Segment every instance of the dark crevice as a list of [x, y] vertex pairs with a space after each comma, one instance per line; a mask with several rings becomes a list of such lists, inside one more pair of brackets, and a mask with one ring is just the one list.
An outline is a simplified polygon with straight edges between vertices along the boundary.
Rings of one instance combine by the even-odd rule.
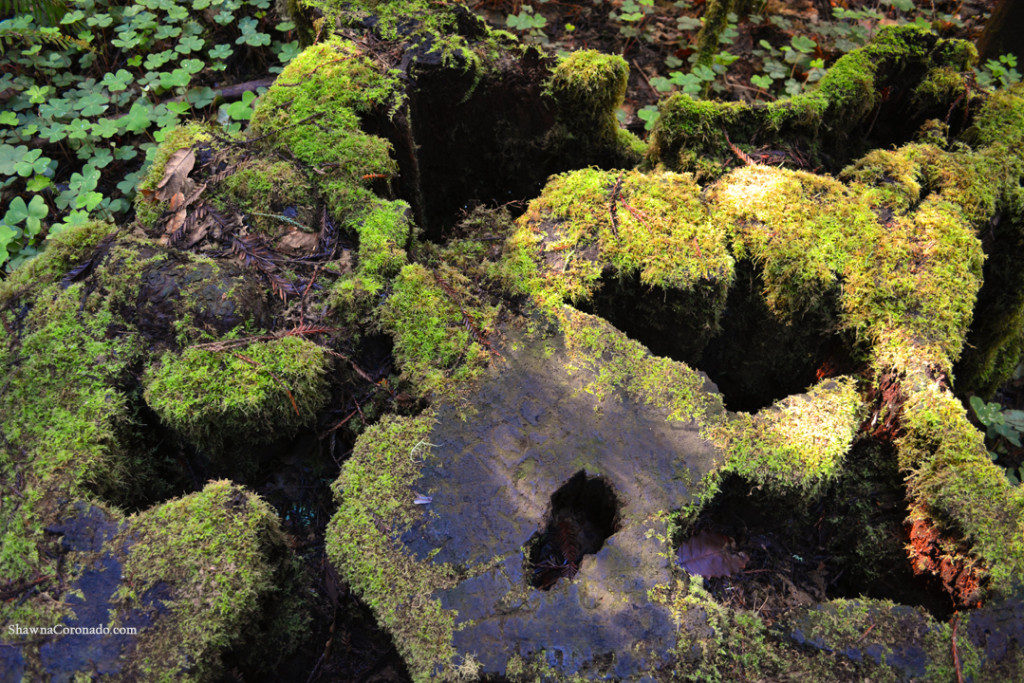
[[754, 609], [770, 621], [798, 604], [844, 598], [868, 597], [923, 607], [941, 622], [951, 617], [955, 604], [938, 579], [930, 575], [915, 575], [905, 547], [910, 542], [905, 522], [907, 511], [905, 489], [892, 447], [866, 438], [856, 443], [841, 477], [820, 499], [810, 503], [797, 492], [788, 498], [770, 494], [733, 474], [726, 478], [714, 500], [706, 506], [690, 531], [708, 531], [728, 536], [749, 559], [744, 570], [730, 576], [708, 579], [709, 588], [722, 603], [744, 609]]
[[584, 470], [580, 470], [552, 495], [550, 508], [543, 530], [534, 534], [526, 544], [527, 574], [532, 587], [548, 591], [561, 578], [573, 579], [585, 554], [597, 554], [605, 542], [618, 528], [619, 502], [610, 484], [602, 477], [588, 477]]
[[784, 397], [804, 391], [821, 378], [851, 371], [856, 366], [843, 339], [830, 330], [836, 325], [827, 313], [809, 314], [794, 322], [782, 321], [768, 309], [763, 297], [764, 284], [759, 273], [751, 263], [743, 261], [736, 265], [736, 276], [727, 296], [724, 310], [717, 321], [714, 316], [721, 290], [710, 283], [688, 293], [644, 286], [637, 275], [622, 277], [606, 276], [590, 302], [578, 306], [581, 310], [601, 316], [657, 355], [669, 357], [705, 372], [717, 386], [729, 410], [755, 412]]

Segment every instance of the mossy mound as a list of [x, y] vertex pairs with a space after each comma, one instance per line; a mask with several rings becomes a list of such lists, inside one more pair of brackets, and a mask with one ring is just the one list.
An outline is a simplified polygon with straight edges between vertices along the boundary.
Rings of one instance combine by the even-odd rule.
[[[229, 481], [211, 482], [201, 491], [149, 509], [129, 518], [118, 540], [128, 547], [123, 564], [123, 582], [113, 601], [122, 612], [138, 607], [148, 592], [158, 591], [167, 616], [142, 634], [122, 674], [148, 680], [212, 680], [225, 673], [226, 654], [250, 671], [270, 671], [301, 642], [308, 619], [298, 583], [301, 571], [287, 544], [276, 514], [263, 500]], [[269, 649], [258, 644], [274, 644]]]
[[700, 189], [688, 174], [621, 172], [588, 169], [552, 177], [539, 199], [532, 201], [507, 244], [505, 277], [513, 289], [531, 295], [543, 307], [556, 306], [564, 300], [594, 310], [625, 330], [647, 339], [660, 338], [661, 352], [672, 351], [685, 357], [697, 356], [716, 331], [733, 275], [733, 260], [727, 249], [724, 229], [710, 219], [702, 201]]
[[322, 347], [305, 339], [287, 337], [224, 350], [191, 347], [180, 353], [168, 352], [151, 366], [143, 381], [145, 400], [162, 421], [194, 445], [217, 450], [227, 445], [233, 448], [249, 446], [272, 437], [293, 435], [299, 427], [310, 424], [329, 397], [326, 386], [327, 356]]
[[784, 150], [791, 160], [810, 167], [824, 165], [833, 168], [873, 148], [906, 141], [913, 132], [929, 118], [942, 118], [969, 86], [960, 73], [976, 60], [976, 50], [966, 41], [940, 39], [925, 29], [910, 26], [883, 28], [868, 45], [839, 58], [815, 88], [783, 101], [751, 105], [732, 102], [697, 101], [684, 94], [673, 95], [659, 104], [660, 117], [654, 129], [648, 161], [678, 171], [692, 171], [701, 179], [717, 179], [736, 158], [730, 147], [734, 144], [747, 153], [754, 152], [754, 139], [762, 149]]
[[[292, 647], [300, 617], [293, 564], [273, 511], [249, 494], [224, 482], [184, 500], [148, 509], [132, 520], [108, 503], [138, 505], [165, 488], [152, 442], [142, 430], [135, 373], [149, 362], [152, 351], [136, 324], [137, 294], [145, 289], [146, 273], [167, 261], [167, 254], [151, 241], [120, 236], [112, 225], [91, 222], [60, 235], [44, 255], [6, 281], [1, 292], [0, 316], [7, 331], [0, 360], [3, 379], [0, 474], [5, 482], [0, 557], [4, 594], [18, 596], [0, 605], [5, 669], [35, 679], [73, 677], [97, 673], [155, 680], [209, 680], [223, 672], [222, 659], [236, 645], [244, 652], [265, 637]], [[9, 626], [56, 629], [28, 637]], [[243, 666], [255, 670], [272, 663], [255, 656]], [[135, 633], [109, 635], [103, 628], [134, 627]], [[64, 627], [100, 629], [86, 634], [65, 633]]]

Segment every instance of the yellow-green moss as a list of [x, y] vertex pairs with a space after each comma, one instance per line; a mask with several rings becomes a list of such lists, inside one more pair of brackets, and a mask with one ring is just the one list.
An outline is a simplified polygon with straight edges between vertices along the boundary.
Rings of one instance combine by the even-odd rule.
[[552, 177], [539, 198], [531, 202], [507, 245], [505, 265], [507, 282], [519, 291], [532, 294], [544, 305], [557, 306], [562, 300], [583, 301], [590, 299], [606, 267], [610, 265], [618, 276], [638, 275], [642, 285], [690, 291], [704, 284], [712, 284], [720, 290], [719, 310], [724, 304], [724, 294], [732, 280], [733, 261], [728, 252], [723, 227], [709, 219], [701, 198], [701, 191], [689, 174], [662, 173], [647, 175], [632, 171], [620, 173], [587, 169]]
[[253, 343], [241, 348], [218, 351], [192, 347], [179, 354], [168, 351], [147, 373], [144, 379], [144, 396], [150, 406], [164, 422], [194, 444], [215, 449], [224, 444], [250, 444], [274, 435], [286, 435], [311, 422], [329, 397], [325, 379], [327, 360], [323, 347], [295, 336], [280, 339]]
[[454, 679], [457, 666], [452, 637], [455, 627], [455, 613], [442, 609], [439, 599], [430, 597], [434, 591], [454, 585], [454, 570], [447, 565], [414, 559], [396, 540], [423, 511], [413, 503], [416, 494], [412, 488], [424, 460], [430, 457], [429, 436], [435, 421], [433, 413], [429, 411], [417, 417], [387, 416], [361, 434], [333, 489], [340, 507], [327, 528], [326, 543], [328, 557], [344, 579], [370, 606], [380, 623], [391, 632], [414, 680], [422, 681], [435, 677]]
[[88, 222], [47, 238], [47, 248], [40, 254], [17, 268], [5, 279], [0, 282], [0, 309], [4, 308], [19, 296], [25, 296], [33, 289], [38, 289], [55, 281], [66, 274], [87, 257], [99, 242], [105, 237], [116, 233], [117, 229], [113, 224], [103, 221], [88, 221]]
[[[435, 272], [417, 263], [404, 266], [395, 280], [392, 293], [378, 316], [382, 326], [394, 338], [394, 354], [402, 373], [423, 395], [437, 398], [456, 395], [487, 366], [493, 356], [476, 335], [487, 335], [492, 331], [497, 310], [478, 301], [461, 282], [463, 276], [445, 267]], [[438, 277], [452, 290], [447, 292], [438, 281]]]
[[251, 648], [238, 650], [242, 660], [251, 666], [272, 666], [304, 639], [309, 620], [301, 601], [296, 581], [301, 573], [288, 552], [277, 516], [266, 502], [229, 481], [210, 482], [202, 491], [165, 503], [131, 517], [120, 539], [129, 545], [123, 566], [124, 582], [114, 598], [121, 609], [140, 608], [140, 597], [157, 586], [169, 592], [171, 611], [157, 626], [142, 633], [125, 674], [130, 678], [158, 681], [209, 681], [225, 673], [224, 653], [244, 643], [259, 643], [261, 637], [272, 638], [273, 651]]
[[410, 219], [411, 210], [404, 201], [383, 202], [379, 200], [358, 226], [359, 242], [357, 267], [360, 273], [366, 276], [385, 278], [393, 277], [407, 262], [405, 247], [409, 242], [413, 229]]
[[[285, 226], [298, 224], [304, 226], [307, 231], [319, 230], [319, 218], [316, 214], [317, 202], [310, 180], [292, 163], [281, 160], [270, 161], [260, 157], [244, 162], [223, 180], [224, 199], [245, 215], [247, 224], [266, 235], [274, 236]], [[287, 220], [281, 216], [283, 210], [289, 207], [294, 208], [297, 215]]]
[[709, 199], [714, 206], [713, 220], [726, 227], [732, 239], [733, 251], [737, 258], [749, 258], [761, 266], [765, 283], [765, 299], [771, 309], [784, 320], [812, 313], [826, 318], [834, 316], [842, 278], [864, 252], [880, 239], [880, 229], [875, 216], [868, 205], [852, 196], [845, 186], [829, 177], [765, 166], [746, 166], [730, 173], [709, 190]]
[[707, 429], [708, 436], [721, 445], [728, 455], [724, 470], [736, 473], [771, 490], [784, 493], [798, 489], [811, 498], [839, 476], [865, 411], [853, 378], [843, 377], [822, 381], [803, 394], [786, 398], [754, 415], [739, 413], [726, 422], [712, 425]]
[[[0, 431], [8, 447], [0, 449], [0, 478], [15, 485], [3, 492], [4, 536], [0, 549], [0, 574], [15, 582], [46, 571], [52, 560], [37, 551], [43, 540], [43, 527], [54, 520], [61, 506], [78, 497], [94, 494], [115, 497], [145, 476], [146, 467], [128, 448], [124, 440], [132, 420], [123, 390], [129, 367], [144, 353], [135, 331], [124, 328], [114, 310], [116, 296], [106, 289], [116, 281], [112, 274], [101, 272], [95, 276], [101, 287], [88, 291], [81, 282], [64, 289], [57, 283], [42, 287], [26, 305], [27, 315], [15, 326], [18, 312], [6, 309], [0, 313], [9, 328], [23, 331], [4, 339], [3, 364], [0, 368], [4, 389], [0, 394]], [[68, 240], [69, 251], [57, 248], [30, 266], [46, 280], [55, 263], [91, 243], [104, 231], [95, 224]], [[136, 282], [130, 269], [118, 275], [125, 288]]]
[[635, 165], [646, 150], [646, 145], [635, 136], [619, 127], [615, 113], [624, 100], [630, 67], [621, 56], [602, 54], [594, 50], [582, 50], [570, 54], [558, 62], [547, 85], [547, 92], [552, 95], [557, 103], [557, 115], [562, 127], [557, 135], [565, 136], [571, 156], [575, 151], [570, 148], [584, 145], [595, 148], [605, 148], [605, 153], [616, 159], [616, 165]]
[[[662, 164], [673, 170], [697, 172], [698, 178], [716, 179], [736, 160], [726, 142], [723, 129], [733, 134], [733, 142], [745, 142], [757, 136], [763, 145], [781, 144], [798, 135], [807, 143], [813, 156], [823, 148], [833, 149], [831, 156], [858, 141], [848, 141], [847, 136], [865, 122], [882, 98], [881, 90], [911, 72], [911, 65], [939, 69], [943, 67], [962, 70], [971, 56], [969, 46], [961, 41], [941, 41], [920, 26], [884, 27], [868, 45], [841, 57], [814, 88], [788, 99], [761, 105], [696, 101], [686, 95], [676, 94], [659, 103], [660, 117], [653, 132], [647, 160], [651, 165]], [[935, 106], [934, 97], [925, 101], [922, 92], [918, 102], [922, 109]], [[946, 92], [954, 99], [953, 89]]]
[[565, 338], [566, 350], [570, 359], [569, 372], [583, 370], [594, 375], [594, 379], [586, 384], [583, 390], [600, 398], [613, 396], [620, 391], [626, 391], [637, 400], [669, 411], [669, 419], [683, 421], [693, 419], [701, 420], [722, 413], [724, 409], [720, 396], [709, 391], [710, 386], [703, 375], [683, 364], [670, 359], [651, 355], [647, 349], [598, 317], [582, 313], [568, 306], [563, 306], [555, 312]]
[[1024, 574], [1024, 487], [1011, 485], [1002, 470], [990, 461], [984, 444], [983, 435], [968, 422], [964, 408], [954, 396], [932, 384], [910, 394], [903, 408], [903, 426], [905, 433], [898, 441], [900, 466], [909, 472], [908, 489], [918, 513], [926, 516], [953, 536], [967, 541], [976, 557], [981, 559], [990, 589], [998, 593], [1010, 591]]
[[360, 131], [360, 116], [375, 112], [383, 115], [396, 107], [400, 98], [397, 80], [366, 57], [354, 43], [335, 37], [307, 48], [287, 66], [266, 94], [262, 96], [254, 112], [249, 131], [251, 137], [262, 137], [261, 146], [281, 150], [312, 171], [334, 217], [346, 223], [364, 212], [363, 205], [374, 197], [364, 176], [375, 174], [394, 175], [398, 167], [390, 157], [391, 145], [384, 139]]

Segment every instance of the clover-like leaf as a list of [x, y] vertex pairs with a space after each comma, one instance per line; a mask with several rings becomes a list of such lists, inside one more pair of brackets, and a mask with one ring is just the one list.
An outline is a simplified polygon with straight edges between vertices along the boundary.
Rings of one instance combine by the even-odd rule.
[[136, 101], [132, 106], [128, 113], [117, 120], [119, 126], [123, 127], [126, 131], [134, 133], [140, 133], [147, 129], [152, 122], [151, 117], [152, 105]]
[[223, 108], [231, 119], [235, 121], [243, 121], [250, 120], [253, 114], [252, 103], [256, 98], [254, 93], [247, 91], [243, 93], [242, 100], [228, 105], [224, 105]]
[[802, 35], [796, 35], [790, 40], [793, 48], [802, 53], [806, 54], [814, 51], [817, 45], [813, 39]]
[[195, 36], [182, 37], [175, 49], [178, 53], [187, 53], [200, 50], [206, 42], [204, 40]]
[[52, 184], [51, 179], [41, 175], [37, 175], [26, 182], [26, 189], [31, 192], [38, 192], [48, 187]]
[[190, 73], [194, 74], [202, 71], [205, 65], [202, 61], [192, 58], [181, 60], [180, 67]]
[[4, 111], [0, 113], [0, 125], [13, 126], [17, 126], [19, 121], [17, 116], [14, 112], [10, 111]]
[[93, 126], [92, 130], [93, 135], [104, 138], [109, 138], [117, 134], [118, 130], [118, 124], [115, 120], [107, 118], [102, 118], [92, 124]]
[[193, 88], [188, 91], [186, 98], [193, 106], [200, 109], [205, 107], [212, 103], [216, 97], [216, 92], [207, 86], [200, 88]]
[[103, 194], [96, 192], [88, 192], [79, 195], [76, 201], [76, 208], [83, 208], [87, 211], [92, 211], [104, 198]]
[[0, 175], [15, 175], [15, 167], [23, 158], [29, 150], [27, 146], [23, 145], [14, 146], [7, 144], [0, 144]]
[[177, 55], [171, 50], [165, 50], [158, 53], [153, 53], [147, 56], [144, 65], [146, 69], [152, 71], [158, 69]]
[[11, 255], [9, 248], [20, 236], [20, 231], [10, 226], [3, 222], [0, 222], [0, 265], [6, 263], [9, 259]]
[[177, 87], [186, 87], [191, 79], [191, 75], [186, 69], [178, 68], [171, 72], [162, 72], [160, 75], [160, 87], [166, 89]]
[[216, 59], [225, 59], [231, 56], [234, 50], [229, 44], [218, 44], [209, 51], [209, 56]]
[[128, 88], [128, 84], [132, 82], [133, 78], [132, 74], [128, 71], [124, 69], [120, 69], [115, 73], [106, 72], [101, 83], [106, 86], [110, 92], [122, 91]]

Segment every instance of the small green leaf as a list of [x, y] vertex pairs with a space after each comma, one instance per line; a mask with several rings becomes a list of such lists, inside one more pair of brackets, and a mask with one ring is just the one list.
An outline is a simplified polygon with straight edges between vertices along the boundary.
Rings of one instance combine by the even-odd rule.
[[254, 93], [247, 91], [243, 93], [242, 100], [223, 106], [228, 116], [235, 121], [241, 121], [250, 120], [253, 114], [252, 103], [256, 98]]
[[17, 126], [19, 121], [17, 116], [14, 112], [8, 111], [0, 112], [0, 125]]
[[96, 192], [88, 192], [78, 196], [76, 203], [76, 208], [83, 208], [87, 211], [92, 211], [104, 198], [103, 194]]
[[203, 62], [197, 59], [192, 58], [188, 59], [181, 60], [180, 66], [188, 72], [194, 74], [202, 71], [205, 66]]
[[50, 186], [52, 182], [49, 178], [40, 175], [36, 175], [26, 183], [26, 189], [31, 192], [38, 192]]
[[132, 81], [133, 77], [131, 73], [124, 69], [119, 69], [116, 74], [108, 72], [103, 76], [102, 84], [106, 86], [110, 92], [116, 92], [126, 90], [128, 86]]
[[102, 118], [93, 123], [93, 127], [92, 129], [93, 135], [106, 139], [112, 137], [118, 133], [118, 125], [115, 120], [107, 118]]
[[152, 109], [152, 105], [144, 104], [137, 100], [126, 115], [116, 120], [120, 126], [123, 127], [126, 131], [134, 133], [140, 133], [147, 129], [151, 123], [150, 113]]
[[795, 49], [802, 53], [809, 53], [813, 51], [817, 45], [813, 39], [800, 35], [796, 35], [791, 39], [791, 43], [794, 49]]
[[41, 231], [41, 220], [47, 216], [49, 209], [41, 195], [35, 194], [27, 205], [26, 234], [30, 237], [34, 237]]
[[27, 218], [29, 214], [26, 202], [21, 196], [16, 196], [11, 200], [6, 213], [3, 219], [4, 223], [14, 226], [19, 224]]
[[229, 57], [233, 54], [233, 48], [227, 44], [218, 44], [209, 51], [209, 56], [215, 59], [225, 59]]
[[73, 24], [85, 18], [85, 14], [80, 10], [73, 10], [75, 11], [68, 12], [64, 15], [60, 22], [61, 25]]
[[207, 86], [200, 88], [193, 88], [188, 91], [186, 98], [193, 106], [200, 109], [205, 107], [212, 103], [216, 97], [216, 92]]
[[166, 105], [169, 110], [177, 115], [183, 116], [183, 115], [187, 114], [191, 107], [188, 102], [168, 102]]
[[178, 53], [187, 53], [200, 50], [206, 42], [202, 39], [194, 36], [188, 36], [181, 39], [175, 49]]

